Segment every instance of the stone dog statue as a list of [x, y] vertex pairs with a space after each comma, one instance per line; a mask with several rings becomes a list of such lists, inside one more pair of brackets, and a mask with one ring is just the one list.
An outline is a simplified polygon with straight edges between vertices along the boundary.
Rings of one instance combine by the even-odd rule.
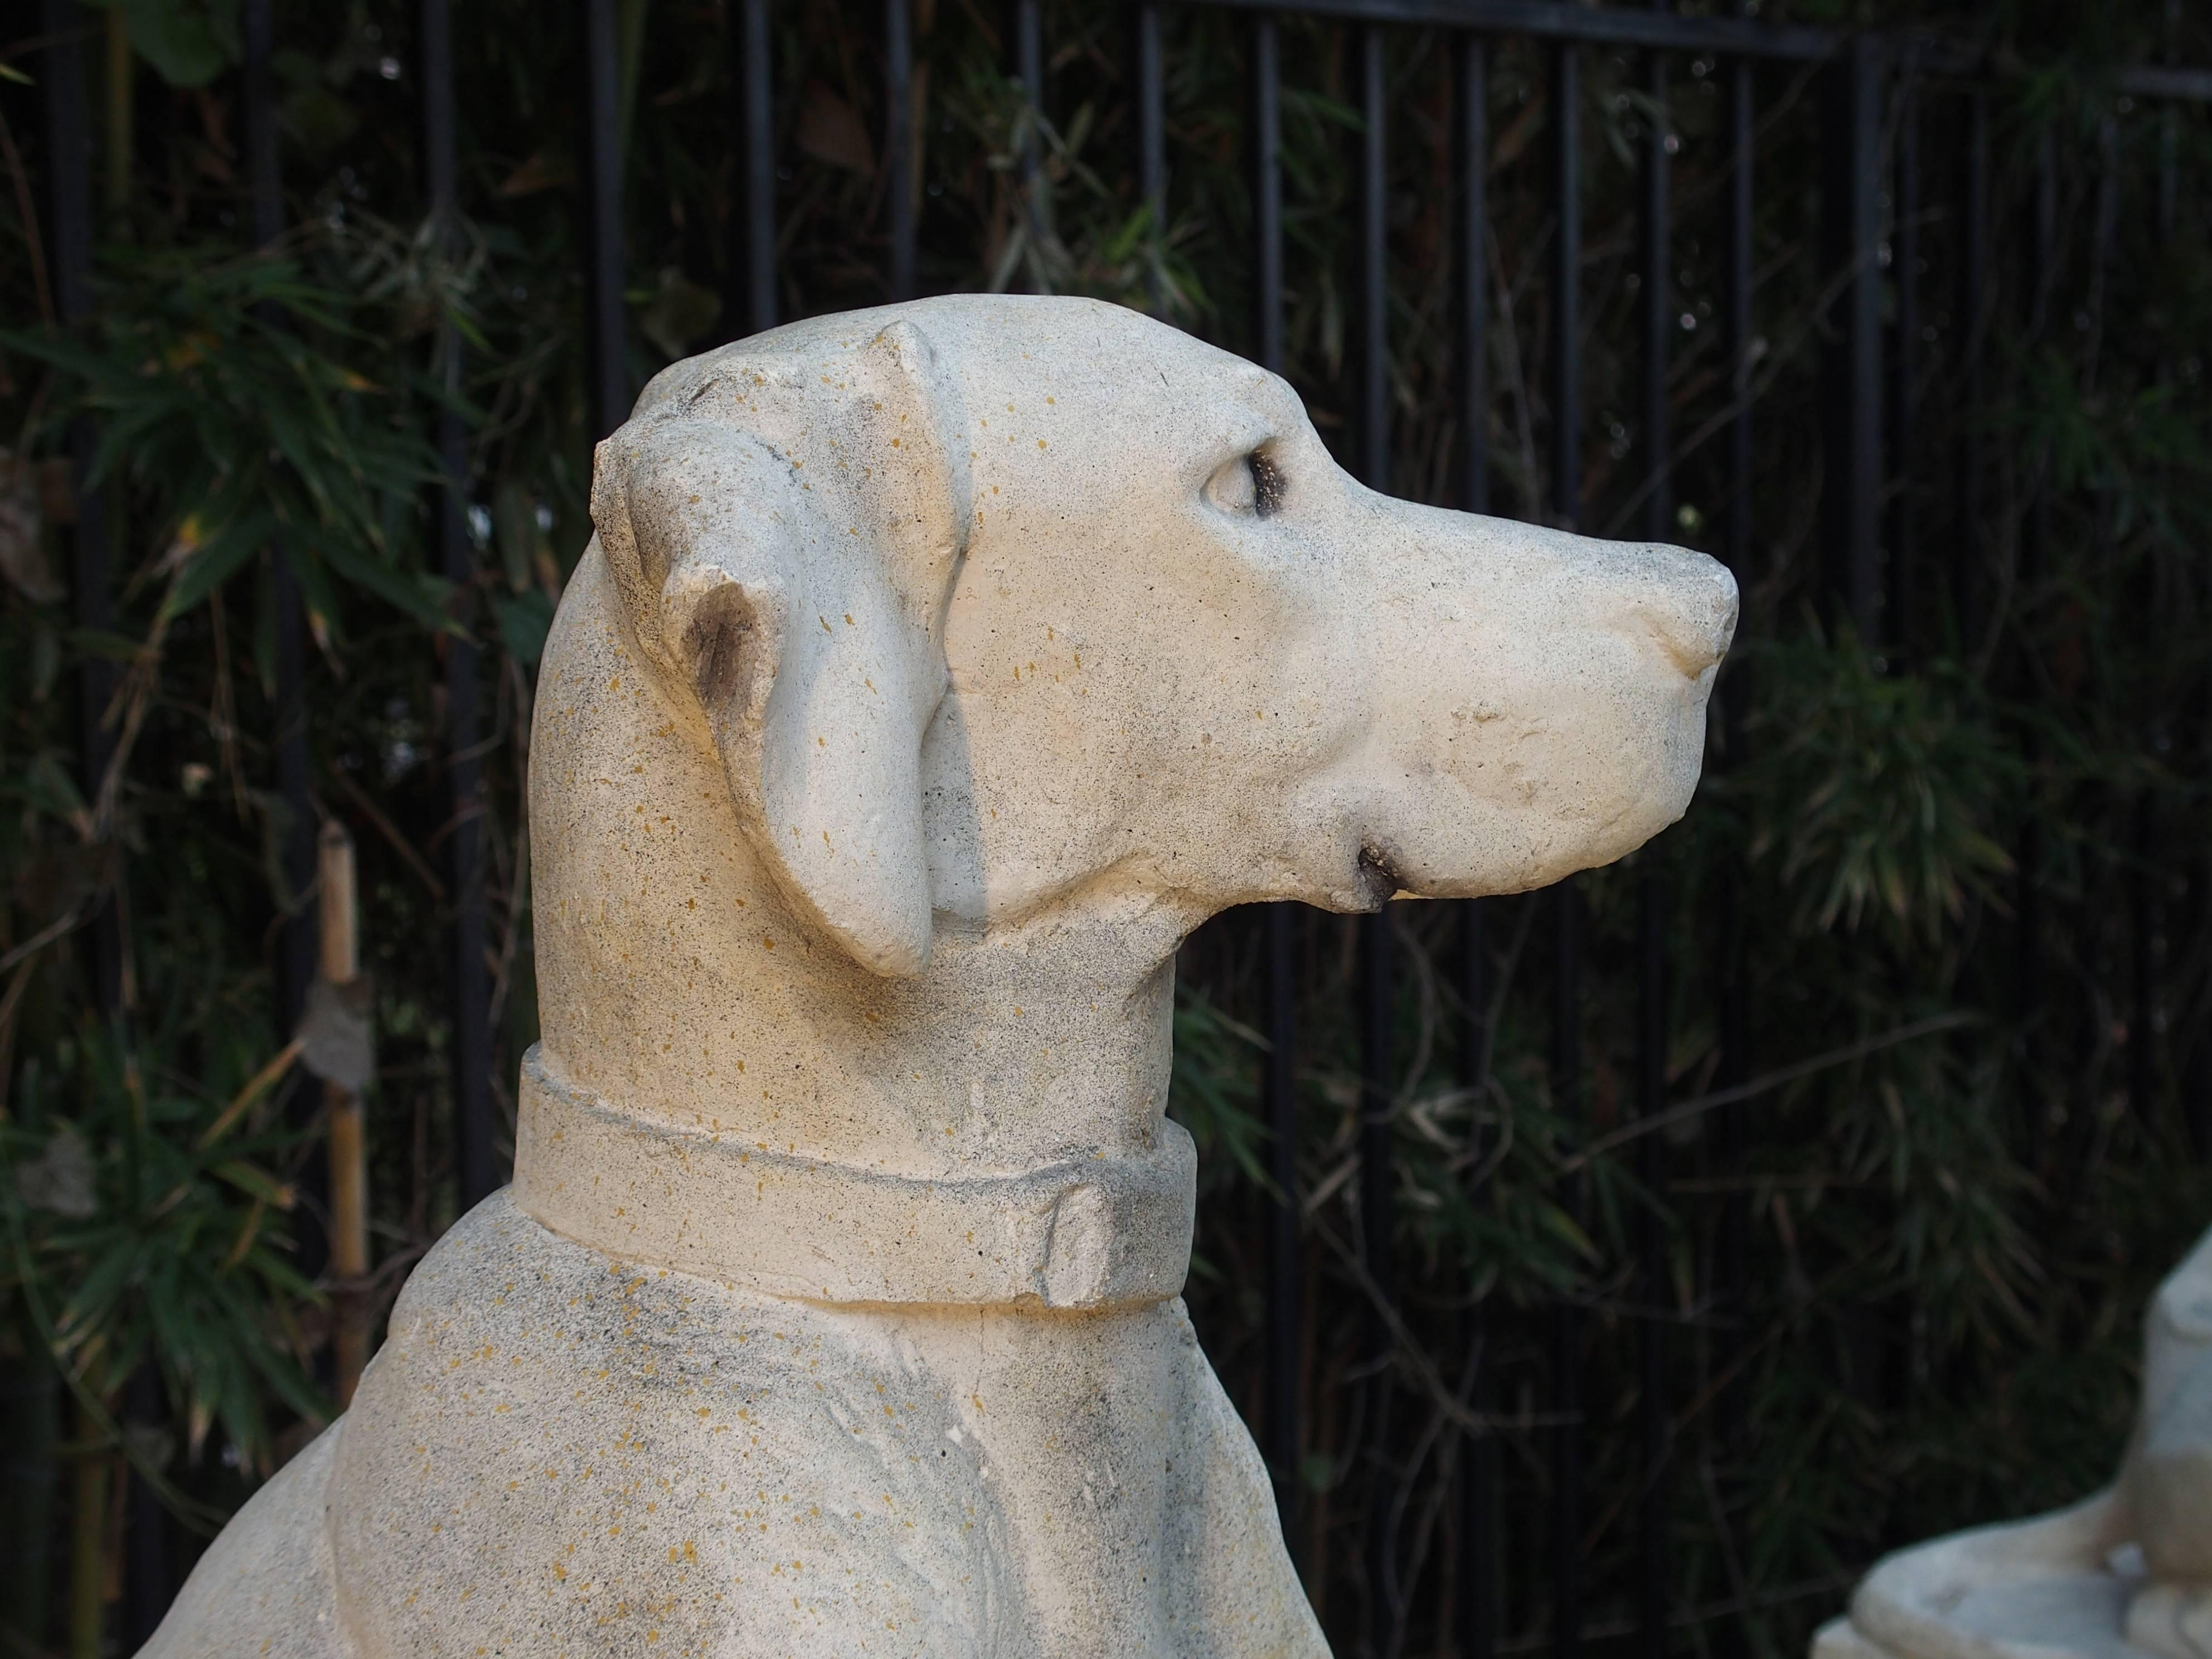
[[2142, 1379], [2135, 1428], [2114, 1485], [2074, 1506], [2027, 1521], [1984, 1527], [1905, 1549], [1880, 1563], [1853, 1594], [1848, 1614], [1821, 1628], [1814, 1643], [1814, 1659], [2212, 1659], [2212, 1233], [2207, 1233], [2157, 1290], [2146, 1324]]
[[1680, 550], [1606, 544], [1386, 499], [1339, 470], [1282, 380], [1123, 308], [1073, 298], [961, 297], [814, 319], [671, 367], [597, 454], [592, 544], [561, 603], [538, 695], [530, 785], [544, 1042], [525, 1059], [514, 1184], [462, 1219], [414, 1272], [350, 1411], [252, 1499], [200, 1565], [148, 1654], [1224, 1656], [1326, 1652], [1285, 1552], [1261, 1460], [1196, 1344], [1182, 1302], [1194, 1206], [1193, 1144], [1164, 1116], [1175, 949], [1222, 908], [1272, 898], [1369, 912], [1393, 897], [1518, 891], [1625, 854], [1681, 813], [1699, 772], [1706, 700], [1737, 609], [1723, 568]]

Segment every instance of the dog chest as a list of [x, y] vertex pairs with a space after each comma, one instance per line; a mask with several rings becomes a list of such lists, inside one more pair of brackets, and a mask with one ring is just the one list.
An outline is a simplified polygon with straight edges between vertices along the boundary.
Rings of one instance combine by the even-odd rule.
[[[1176, 1304], [1088, 1317], [967, 1309], [833, 1310], [734, 1291], [687, 1275], [624, 1265], [548, 1234], [501, 1196], [478, 1209], [420, 1267], [340, 1439], [329, 1508], [340, 1599], [368, 1652], [471, 1653], [486, 1642], [511, 1654], [869, 1652], [1060, 1656], [1322, 1651], [1280, 1545], [1263, 1473]], [[1261, 1646], [1221, 1645], [1271, 1628]]]

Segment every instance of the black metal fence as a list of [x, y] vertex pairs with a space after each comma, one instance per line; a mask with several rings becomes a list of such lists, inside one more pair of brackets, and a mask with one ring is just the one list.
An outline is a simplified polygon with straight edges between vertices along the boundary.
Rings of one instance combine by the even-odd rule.
[[[1739, 0], [1727, 15], [1507, 0], [1193, 0], [1247, 14], [1255, 300], [1251, 339], [1273, 369], [1285, 367], [1285, 190], [1281, 160], [1284, 16], [1327, 17], [1347, 30], [1359, 121], [1350, 459], [1370, 483], [1392, 483], [1389, 151], [1393, 36], [1413, 28], [1454, 54], [1454, 270], [1460, 504], [1491, 510], [1491, 335], [1495, 313], [1487, 240], [1492, 53], [1532, 41], [1544, 56], [1550, 129], [1544, 165], [1558, 215], [1548, 260], [1549, 517], [1581, 526], [1585, 499], [1585, 351], [1592, 321], [1581, 305], [1589, 158], [1578, 113], [1587, 54], [1628, 55], [1648, 118], [1642, 124], [1636, 322], [1641, 433], [1634, 461], [1637, 534], [1673, 539], [1670, 354], [1683, 333], [1671, 255], [1678, 143], [1667, 115], [1672, 76], [1686, 58], [1718, 80], [1724, 185], [1700, 234], [1717, 234], [1728, 379], [1724, 417], [1699, 438], [1719, 455], [1717, 549], [1749, 580], [1759, 440], [1753, 243], [1762, 89], [1810, 76], [1818, 95], [1825, 296], [1820, 544], [1832, 614], [1870, 648], [1909, 659], [1941, 628], [1975, 638], [1986, 615], [1982, 421], [1992, 264], [1998, 246], [1987, 67], [1973, 52], [1936, 40], [1769, 23]], [[1506, 1524], [1496, 1436], [1484, 1432], [1494, 1386], [1478, 1371], [1468, 1380], [1460, 1430], [1456, 1649], [1487, 1659], [1511, 1620], [1575, 1659], [1591, 1591], [1583, 1508], [1584, 1316], [1571, 1301], [1548, 1314], [1540, 1406], [1546, 1499], [1510, 1506], [1540, 1524]], [[1407, 1627], [1404, 1564], [1393, 1516], [1404, 1426], [1382, 1360], [1395, 1342], [1395, 943], [1387, 915], [1358, 923], [1360, 1269], [1375, 1358], [1361, 1419], [1368, 1516], [1360, 1649], [1400, 1651]], [[1275, 1206], [1266, 1254], [1264, 1389], [1255, 1425], [1289, 1520], [1301, 1502], [1302, 1399], [1296, 1012], [1304, 920], [1283, 905], [1256, 920], [1268, 1050], [1259, 1093], [1273, 1132]], [[452, 823], [445, 849], [455, 901], [450, 960], [460, 1187], [472, 1201], [502, 1180], [489, 1025], [477, 650], [452, 641], [445, 661]], [[1719, 1048], [1709, 1098], [1750, 1082], [1750, 984], [1733, 890], [1712, 907], [1700, 961], [1670, 961], [1669, 897], [1656, 865], [1638, 876], [1633, 1112], [1666, 1111], [1668, 997], [1710, 997]], [[635, 390], [627, 343], [617, 0], [583, 0], [592, 419], [601, 434], [625, 416]], [[754, 332], [779, 322], [777, 125], [769, 0], [728, 0], [735, 106], [730, 138], [738, 159], [726, 316]], [[91, 307], [92, 217], [81, 11], [75, 0], [44, 0], [55, 288], [65, 319]], [[1665, 1494], [1676, 1401], [1668, 1399], [1668, 1321], [1634, 1322], [1637, 1441], [1642, 1449], [1634, 1581], [1626, 1597], [1638, 1651], [1667, 1651], [1670, 1615]], [[884, 0], [883, 22], [888, 246], [882, 292], [890, 299], [917, 293], [921, 217], [912, 165], [913, 0]], [[303, 689], [306, 649], [297, 591], [280, 586], [275, 653], [278, 788], [291, 805], [287, 878], [304, 892], [314, 872]], [[1131, 6], [1134, 167], [1155, 235], [1174, 195], [1164, 91], [1175, 7]], [[449, 234], [458, 212], [451, 0], [420, 0], [422, 155], [433, 221]], [[1575, 883], [1543, 902], [1550, 936], [1552, 1090], [1570, 1111], [1583, 1097], [1583, 918]], [[246, 154], [253, 239], [272, 242], [283, 229], [270, 59], [272, 0], [244, 0]], [[1489, 901], [1457, 907], [1455, 1038], [1463, 1081], [1486, 1065], [1492, 957]], [[2160, 234], [2171, 234], [2179, 191], [2169, 113], [2174, 101], [2212, 101], [2212, 72], [2141, 66], [2114, 76], [2113, 93], [2168, 125], [2151, 194]], [[440, 510], [437, 542], [446, 574], [465, 580], [477, 557], [461, 507], [470, 483], [458, 415], [443, 416], [437, 439], [453, 489]], [[103, 631], [109, 586], [98, 492], [85, 492], [76, 537], [79, 623]], [[1046, 97], [1048, 46], [1042, 0], [1013, 0], [1008, 70], [1033, 101]], [[1931, 374], [1922, 237], [1941, 217], [1957, 322]], [[1724, 1314], [1741, 1297], [1746, 1220], [1740, 1196], [1721, 1200], [1709, 1302]], [[2049, 264], [2058, 234], [2052, 134], [2032, 164], [2026, 255]], [[303, 1006], [314, 960], [311, 916], [295, 920], [281, 955], [287, 1024]], [[1746, 686], [1731, 678], [1717, 717], [1722, 758], [1742, 755]], [[1928, 453], [1917, 422], [1931, 384], [1940, 383], [1954, 442]], [[1652, 1221], [1642, 1235], [1639, 1300], [1668, 1300]], [[1941, 501], [1948, 543], [1931, 557], [1921, 515]], [[1657, 1188], [1662, 1139], [1639, 1141], [1640, 1175]], [[462, 344], [449, 325], [437, 360], [458, 386]], [[1719, 1158], [1740, 1157], [1741, 1126], [1722, 1113]], [[2107, 219], [2118, 213], [2118, 149], [2107, 142]], [[85, 708], [106, 704], [102, 665], [86, 668]], [[96, 776], [106, 738], [87, 725], [87, 762]], [[1484, 1352], [1478, 1302], [1467, 1315], [1470, 1352]], [[1033, 185], [1040, 155], [1032, 132], [1021, 158]], [[2110, 258], [2112, 229], [2100, 223], [2097, 258]]]
[[[1392, 486], [1389, 44], [1395, 30], [1438, 29], [1454, 55], [1460, 506], [1490, 512], [1488, 178], [1490, 52], [1508, 38], [1542, 42], [1550, 79], [1549, 182], [1558, 206], [1551, 255], [1548, 507], [1556, 526], [1584, 527], [1583, 61], [1587, 52], [1638, 52], [1648, 110], [1641, 159], [1639, 534], [1660, 541], [1676, 537], [1668, 370], [1680, 321], [1668, 268], [1676, 231], [1670, 185], [1677, 142], [1666, 117], [1671, 65], [1693, 55], [1719, 68], [1728, 185], [1720, 209], [1729, 403], [1723, 438], [1726, 512], [1719, 550], [1743, 580], [1752, 575], [1756, 429], [1753, 228], [1762, 69], [1817, 74], [1826, 296], [1820, 546], [1832, 614], [1871, 649], [1903, 656], [1932, 641], [1914, 502], [1928, 479], [1914, 422], [1925, 388], [1921, 240], [1932, 198], [1923, 150], [1923, 108], [1948, 102], [1958, 327], [1949, 373], [1957, 379], [1948, 625], [1970, 639], [1982, 614], [1980, 398], [1991, 300], [1991, 103], [1978, 54], [1936, 40], [1757, 21], [1755, 0], [1735, 0], [1728, 15], [1679, 15], [1667, 1], [1610, 10], [1544, 0], [1210, 0], [1247, 14], [1257, 361], [1285, 371], [1281, 21], [1286, 15], [1330, 17], [1352, 30], [1359, 119], [1352, 466], [1374, 488]], [[1583, 1499], [1583, 1316], [1564, 1299], [1551, 1310], [1542, 1418], [1550, 1424], [1544, 1545], [1502, 1521], [1496, 1437], [1480, 1431], [1491, 1393], [1479, 1366], [1468, 1382], [1456, 1561], [1456, 1650], [1468, 1659], [1495, 1652], [1509, 1598], [1558, 1659], [1576, 1659], [1590, 1602]], [[1404, 1424], [1393, 1413], [1395, 1145], [1399, 1092], [1393, 926], [1387, 913], [1357, 923], [1361, 1103], [1358, 1273], [1370, 1302], [1361, 1485], [1367, 1512], [1359, 1651], [1396, 1655], [1408, 1629], [1400, 1525]], [[1302, 1358], [1294, 906], [1273, 906], [1260, 925], [1268, 1048], [1262, 1091], [1279, 1202], [1268, 1238], [1261, 1443], [1294, 1540], [1303, 1446]], [[1656, 1657], [1671, 1644], [1666, 1486], [1673, 1431], [1665, 1318], [1635, 1321], [1636, 1434], [1641, 1448], [1631, 1645]], [[744, 177], [742, 318], [752, 331], [778, 322], [769, 0], [732, 0]], [[884, 28], [890, 240], [885, 297], [915, 294], [917, 206], [907, 147], [912, 81], [910, 0], [885, 0]], [[1634, 1112], [1654, 1120], [1666, 1111], [1669, 933], [1664, 880], [1655, 867], [1638, 877]], [[1172, 192], [1164, 105], [1167, 5], [1140, 0], [1129, 9], [1137, 195], [1164, 225]], [[1553, 1095], [1573, 1110], [1584, 1092], [1579, 903], [1571, 878], [1551, 896]], [[1713, 1091], [1742, 1090], [1749, 1077], [1747, 979], [1731, 893], [1723, 892], [1711, 944], [1719, 972], [1695, 974], [1722, 1032]], [[1486, 1061], [1486, 902], [1459, 905], [1460, 1073], [1470, 1083]], [[1035, 106], [1046, 97], [1046, 27], [1042, 0], [1012, 0], [1008, 70]], [[1718, 1218], [1711, 1307], [1724, 1326], [1744, 1287], [1741, 1199]], [[2140, 66], [2114, 77], [2120, 99], [2212, 101], [2212, 72]], [[613, 131], [594, 80], [594, 223], [618, 223]], [[2056, 136], [2047, 128], [2038, 164], [2032, 255], [2048, 268], [2055, 245]], [[599, 338], [620, 337], [623, 303], [602, 228], [592, 290]], [[1656, 1212], [1644, 1211], [1638, 1300], [1652, 1310], [1668, 1302]], [[1746, 688], [1741, 675], [1725, 686], [1721, 756], [1742, 754]], [[2171, 235], [2179, 187], [2170, 125], [2154, 191], [2161, 235]], [[599, 421], [609, 429], [625, 411], [629, 387], [604, 354]], [[1638, 1144], [1643, 1185], [1659, 1189], [1663, 1140], [1647, 1133]], [[593, 41], [611, 40], [615, 0], [586, 0]], [[1470, 1352], [1485, 1348], [1480, 1302], [1468, 1315]], [[1039, 155], [1032, 135], [1022, 163], [1033, 189]]]

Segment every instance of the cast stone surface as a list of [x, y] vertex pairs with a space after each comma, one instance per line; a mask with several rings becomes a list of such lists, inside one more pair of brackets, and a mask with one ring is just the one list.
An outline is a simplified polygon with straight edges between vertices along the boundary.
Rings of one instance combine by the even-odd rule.
[[593, 542], [562, 599], [538, 689], [530, 790], [543, 1042], [525, 1060], [514, 1184], [469, 1214], [414, 1272], [352, 1409], [255, 1498], [204, 1559], [149, 1655], [1318, 1655], [1327, 1650], [1285, 1553], [1266, 1470], [1195, 1342], [1180, 1299], [1193, 1225], [1194, 1150], [1164, 1113], [1175, 947], [1215, 911], [1262, 898], [1370, 911], [1393, 897], [1516, 891], [1626, 854], [1682, 812], [1701, 764], [1706, 698], [1735, 618], [1734, 584], [1710, 559], [1430, 509], [1369, 492], [1338, 469], [1281, 380], [1131, 312], [1087, 300], [972, 296], [799, 323], [668, 368], [596, 457]]
[[2134, 1431], [2115, 1484], [2075, 1506], [2028, 1521], [1978, 1528], [1908, 1549], [1881, 1561], [1854, 1594], [1847, 1616], [1833, 1621], [1815, 1637], [1814, 1659], [2212, 1659], [2212, 1233], [2208, 1233], [2159, 1288], [2146, 1322], [2143, 1382]]

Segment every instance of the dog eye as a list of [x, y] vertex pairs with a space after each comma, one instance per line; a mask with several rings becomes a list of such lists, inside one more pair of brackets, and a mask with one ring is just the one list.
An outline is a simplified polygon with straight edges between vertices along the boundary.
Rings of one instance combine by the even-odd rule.
[[1255, 451], [1245, 459], [1254, 492], [1254, 508], [1258, 517], [1267, 518], [1280, 509], [1287, 489], [1287, 481], [1282, 471], [1265, 452]]
[[1282, 471], [1265, 452], [1255, 451], [1222, 465], [1209, 481], [1205, 492], [1215, 506], [1232, 513], [1250, 513], [1265, 519], [1279, 510], [1286, 493], [1287, 481]]

